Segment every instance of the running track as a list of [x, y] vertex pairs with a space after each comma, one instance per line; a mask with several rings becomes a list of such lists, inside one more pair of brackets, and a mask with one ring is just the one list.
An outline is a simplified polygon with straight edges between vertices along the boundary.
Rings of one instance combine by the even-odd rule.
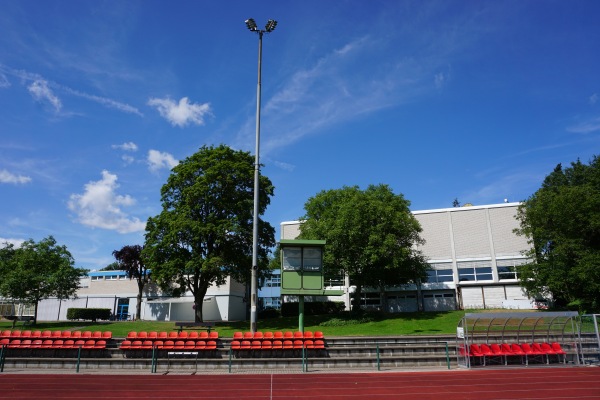
[[485, 400], [492, 399], [600, 399], [600, 368], [592, 367], [570, 368], [536, 368], [501, 370], [458, 370], [438, 372], [412, 372], [276, 374], [180, 375], [149, 375], [44, 374], [0, 374], [0, 397], [8, 400], [29, 399], [80, 399], [93, 400], [97, 399], [142, 400], [165, 399], [262, 399], [365, 399], [427, 399], [446, 400], [469, 399]]

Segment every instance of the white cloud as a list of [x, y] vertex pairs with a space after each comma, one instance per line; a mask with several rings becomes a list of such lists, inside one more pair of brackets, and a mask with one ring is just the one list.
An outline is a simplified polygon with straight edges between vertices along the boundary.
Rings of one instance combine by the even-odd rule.
[[5, 74], [0, 73], [0, 88], [6, 88], [10, 86], [12, 86], [11, 85], [7, 78]]
[[579, 133], [586, 134], [591, 133], [596, 131], [600, 131], [600, 118], [596, 118], [589, 121], [584, 122], [574, 126], [567, 128], [567, 131], [574, 133]]
[[596, 104], [599, 99], [599, 97], [598, 93], [593, 93], [589, 98], [589, 103], [593, 105], [594, 104]]
[[21, 246], [21, 245], [26, 241], [21, 239], [7, 238], [1, 238], [0, 236], [0, 248], [6, 247], [5, 246], [6, 243], [11, 244], [15, 247], [17, 248]]
[[174, 126], [184, 127], [191, 123], [198, 125], [204, 125], [204, 117], [211, 114], [210, 103], [198, 104], [190, 103], [188, 97], [182, 97], [178, 103], [169, 98], [162, 99], [154, 98], [149, 99], [148, 105], [155, 107], [159, 111], [160, 115], [169, 121]]
[[31, 178], [27, 176], [20, 175], [16, 175], [6, 170], [0, 170], [0, 183], [1, 183], [24, 184], [30, 182]]
[[115, 100], [86, 93], [80, 92], [76, 90], [66, 87], [62, 87], [63, 90], [73, 95], [93, 101], [110, 108], [116, 109], [123, 112], [140, 116], [144, 116], [137, 108], [125, 103], [119, 102]]
[[170, 154], [165, 152], [161, 152], [156, 150], [149, 150], [147, 160], [149, 167], [151, 171], [157, 171], [163, 168], [171, 169], [180, 163]]
[[62, 104], [60, 100], [52, 91], [48, 86], [48, 82], [42, 79], [36, 79], [29, 87], [28, 85], [28, 90], [35, 100], [42, 102], [48, 102], [54, 107], [55, 111], [59, 112], [62, 108]]
[[119, 186], [117, 182], [118, 177], [105, 170], [102, 173], [102, 179], [98, 181], [92, 181], [85, 185], [83, 194], [72, 194], [68, 203], [69, 209], [77, 214], [78, 221], [84, 225], [95, 228], [101, 228], [110, 230], [114, 230], [120, 233], [127, 233], [143, 231], [145, 228], [145, 222], [141, 221], [137, 218], [132, 218], [122, 211], [122, 207], [127, 207], [135, 204], [135, 199], [128, 195], [120, 195], [115, 192]]
[[138, 146], [135, 143], [131, 142], [127, 142], [119, 145], [112, 145], [111, 147], [114, 149], [119, 149], [125, 151], [130, 151], [134, 152], [138, 150]]

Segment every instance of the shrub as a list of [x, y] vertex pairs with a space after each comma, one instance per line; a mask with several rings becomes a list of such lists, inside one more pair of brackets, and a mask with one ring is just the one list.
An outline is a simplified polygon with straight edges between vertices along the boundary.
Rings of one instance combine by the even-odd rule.
[[108, 320], [111, 314], [111, 310], [107, 308], [69, 308], [67, 311], [67, 319], [72, 320], [78, 319], [83, 320], [90, 320], [95, 323], [98, 319], [103, 320]]

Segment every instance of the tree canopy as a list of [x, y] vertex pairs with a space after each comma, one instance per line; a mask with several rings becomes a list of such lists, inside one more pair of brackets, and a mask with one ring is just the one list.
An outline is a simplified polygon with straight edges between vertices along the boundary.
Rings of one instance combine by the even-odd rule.
[[53, 237], [49, 236], [37, 243], [30, 239], [19, 247], [6, 243], [0, 250], [0, 295], [4, 297], [35, 305], [35, 318], [37, 322], [37, 309], [39, 301], [51, 297], [56, 297], [60, 300], [75, 297], [82, 276], [86, 276], [87, 270], [74, 267], [74, 259], [65, 246], [60, 246]]
[[585, 311], [600, 310], [600, 158], [594, 157], [588, 166], [579, 161], [564, 169], [560, 163], [545, 179], [541, 187], [519, 207], [518, 216], [520, 227], [516, 232], [527, 237], [531, 246], [528, 254], [532, 262], [519, 268], [519, 275], [522, 286], [532, 295], [543, 296], [554, 301], [557, 306], [569, 306]]
[[410, 204], [401, 194], [395, 195], [388, 185], [370, 185], [364, 192], [356, 186], [324, 191], [309, 199], [304, 206], [306, 214], [302, 218], [300, 238], [326, 240], [324, 267], [329, 271], [336, 271], [349, 274], [351, 283], [357, 287], [355, 295], [355, 309], [360, 299], [361, 291], [364, 286], [379, 288], [391, 285], [400, 285], [413, 282], [417, 283], [426, 277], [427, 263], [422, 254], [416, 250], [416, 245], [423, 242], [420, 236], [421, 227], [408, 208]]
[[142, 246], [138, 245], [127, 245], [119, 250], [113, 251], [113, 255], [117, 261], [120, 270], [124, 270], [130, 279], [136, 279], [138, 289], [136, 309], [136, 318], [137, 320], [141, 319], [141, 306], [143, 290], [149, 279], [148, 269], [142, 257]]
[[[227, 276], [242, 281], [247, 281], [251, 273], [254, 183], [254, 158], [247, 152], [233, 150], [225, 145], [217, 147], [204, 147], [175, 167], [161, 191], [162, 212], [148, 221], [146, 228], [146, 241], [143, 252], [154, 279], [163, 289], [179, 296], [189, 290], [194, 296], [196, 307], [196, 321], [202, 321], [202, 301], [210, 284], [224, 284]], [[275, 243], [273, 226], [259, 218], [258, 252], [259, 268], [266, 269], [269, 250]], [[270, 180], [261, 174], [259, 194], [259, 216], [263, 214], [270, 201], [274, 188]]]

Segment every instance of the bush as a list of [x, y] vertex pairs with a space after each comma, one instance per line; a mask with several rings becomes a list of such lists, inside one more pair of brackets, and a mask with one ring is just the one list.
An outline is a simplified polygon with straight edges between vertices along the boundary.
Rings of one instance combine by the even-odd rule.
[[[325, 302], [304, 302], [304, 315], [338, 314], [344, 310], [345, 306], [343, 302], [336, 302], [329, 301]], [[281, 315], [286, 317], [291, 316], [298, 316], [298, 303], [294, 302], [295, 303], [286, 303], [282, 304]]]
[[98, 320], [106, 320], [110, 319], [111, 310], [107, 308], [69, 308], [67, 311], [67, 319], [72, 320], [77, 320], [75, 319], [84, 320], [90, 320], [95, 323]]
[[263, 319], [270, 319], [279, 318], [281, 315], [279, 310], [274, 308], [268, 307], [258, 313], [258, 318]]

